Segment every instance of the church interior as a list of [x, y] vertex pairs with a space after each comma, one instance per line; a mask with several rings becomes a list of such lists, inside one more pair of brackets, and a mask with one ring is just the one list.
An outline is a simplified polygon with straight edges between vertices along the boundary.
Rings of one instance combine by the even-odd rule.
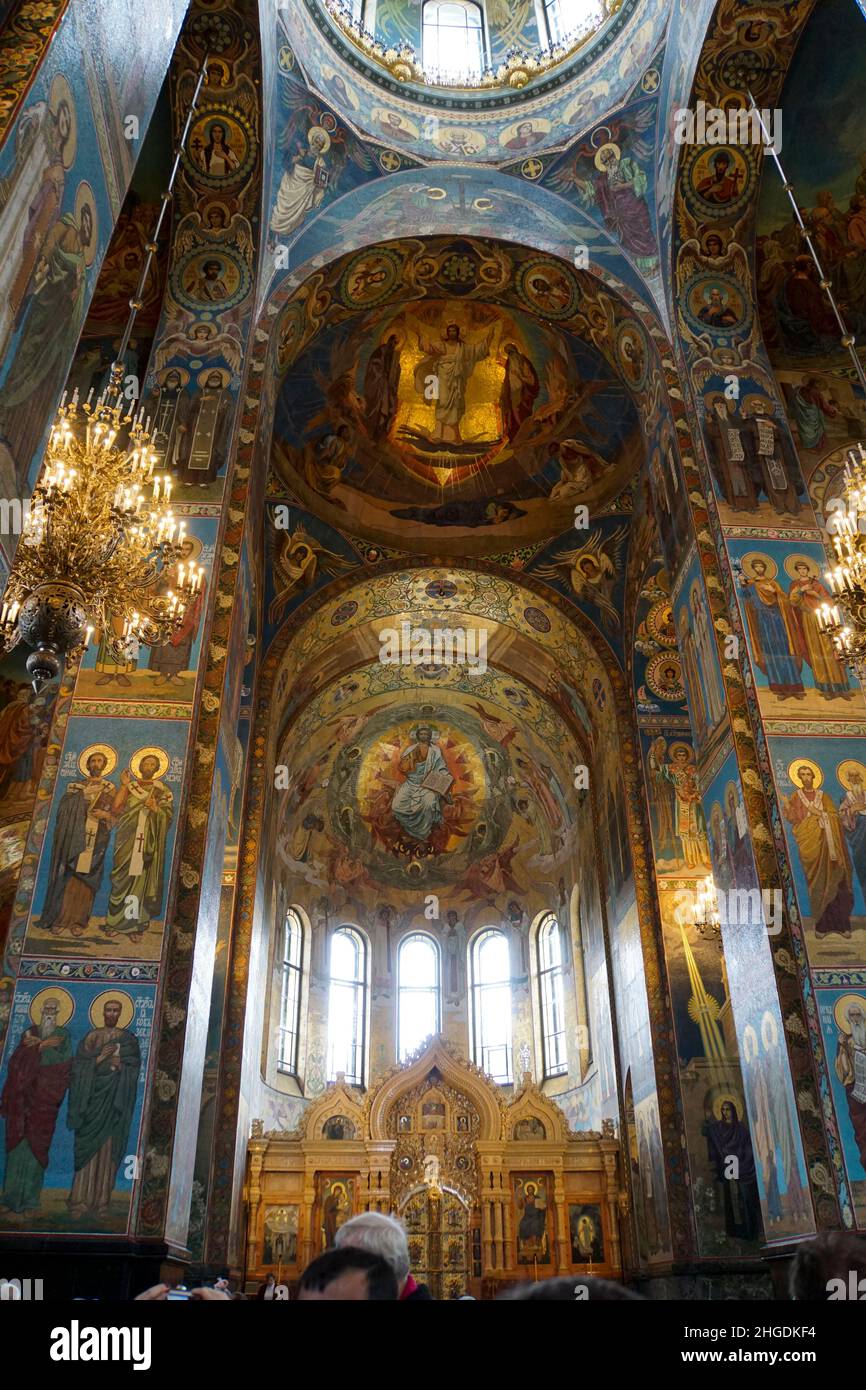
[[866, 1230], [866, 467], [866, 0], [0, 0], [0, 1247], [3, 1263], [69, 1297], [224, 1270], [248, 1294], [272, 1278], [289, 1296], [350, 1217], [381, 1211], [404, 1223], [414, 1279], [438, 1299], [494, 1299], [523, 1282], [598, 1275], [656, 1300], [782, 1300], [798, 1249], [829, 1234]]

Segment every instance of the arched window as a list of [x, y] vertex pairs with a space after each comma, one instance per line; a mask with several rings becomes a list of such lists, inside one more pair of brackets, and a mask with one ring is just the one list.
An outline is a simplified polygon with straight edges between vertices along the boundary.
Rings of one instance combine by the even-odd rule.
[[426, 71], [455, 79], [480, 77], [485, 67], [485, 47], [483, 14], [481, 6], [469, 0], [426, 0], [423, 10], [423, 63]]
[[297, 911], [290, 907], [286, 913], [283, 932], [279, 1029], [279, 1044], [277, 1064], [279, 1071], [294, 1076], [298, 1076], [298, 1068], [304, 937], [303, 924]]
[[470, 974], [472, 985], [472, 1048], [474, 1062], [499, 1084], [510, 1084], [513, 1078], [511, 1058], [512, 1046], [512, 1000], [510, 950], [508, 936], [500, 929], [490, 928], [480, 932], [470, 946]]
[[341, 926], [332, 937], [330, 955], [330, 981], [328, 1015], [329, 1061], [328, 1078], [333, 1081], [339, 1072], [344, 1072], [348, 1083], [359, 1086], [364, 1085], [367, 996], [367, 942], [359, 931], [351, 926]]
[[562, 945], [559, 922], [553, 914], [549, 912], [540, 924], [537, 935], [537, 963], [540, 1006], [544, 1080], [567, 1072]]
[[429, 1036], [440, 1030], [440, 959], [438, 946], [430, 936], [422, 933], [414, 933], [401, 940], [398, 953], [398, 1060], [402, 1062]]
[[604, 13], [600, 0], [542, 0], [543, 11], [548, 43], [554, 44], [568, 38], [584, 25], [600, 23]]

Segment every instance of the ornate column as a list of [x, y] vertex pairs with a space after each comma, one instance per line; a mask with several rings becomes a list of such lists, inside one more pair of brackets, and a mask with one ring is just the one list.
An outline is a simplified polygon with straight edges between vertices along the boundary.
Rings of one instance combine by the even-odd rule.
[[261, 1121], [255, 1121], [249, 1151], [248, 1198], [248, 1218], [246, 1264], [246, 1269], [255, 1269], [258, 1264], [258, 1237], [258, 1211], [262, 1198], [261, 1177], [265, 1156], [269, 1141], [263, 1137]]

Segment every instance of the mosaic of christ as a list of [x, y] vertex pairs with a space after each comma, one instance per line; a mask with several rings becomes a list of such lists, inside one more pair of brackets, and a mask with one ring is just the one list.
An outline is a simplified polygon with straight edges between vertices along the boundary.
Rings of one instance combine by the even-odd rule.
[[522, 540], [548, 536], [560, 520], [566, 527], [578, 500], [594, 506], [615, 496], [628, 479], [640, 445], [632, 402], [596, 349], [516, 311], [476, 302], [432, 299], [379, 310], [322, 334], [294, 366], [279, 400], [274, 451], [274, 471], [336, 525], [385, 542], [412, 534], [458, 550], [465, 536], [501, 544], [503, 531]]

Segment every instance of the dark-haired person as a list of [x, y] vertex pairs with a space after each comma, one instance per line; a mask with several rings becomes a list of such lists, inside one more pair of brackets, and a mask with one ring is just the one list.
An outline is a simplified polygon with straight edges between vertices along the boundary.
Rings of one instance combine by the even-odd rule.
[[572, 1275], [515, 1285], [500, 1296], [498, 1301], [568, 1301], [572, 1302], [595, 1301], [645, 1301], [642, 1296], [613, 1281], [591, 1276]]
[[789, 1282], [790, 1297], [795, 1301], [829, 1301], [862, 1300], [866, 1295], [866, 1238], [846, 1232], [829, 1232], [799, 1246], [791, 1266]]
[[298, 1297], [299, 1301], [396, 1301], [398, 1297], [397, 1279], [391, 1266], [387, 1261], [364, 1250], [349, 1247], [342, 1249], [328, 1250], [309, 1265], [302, 1275]]

